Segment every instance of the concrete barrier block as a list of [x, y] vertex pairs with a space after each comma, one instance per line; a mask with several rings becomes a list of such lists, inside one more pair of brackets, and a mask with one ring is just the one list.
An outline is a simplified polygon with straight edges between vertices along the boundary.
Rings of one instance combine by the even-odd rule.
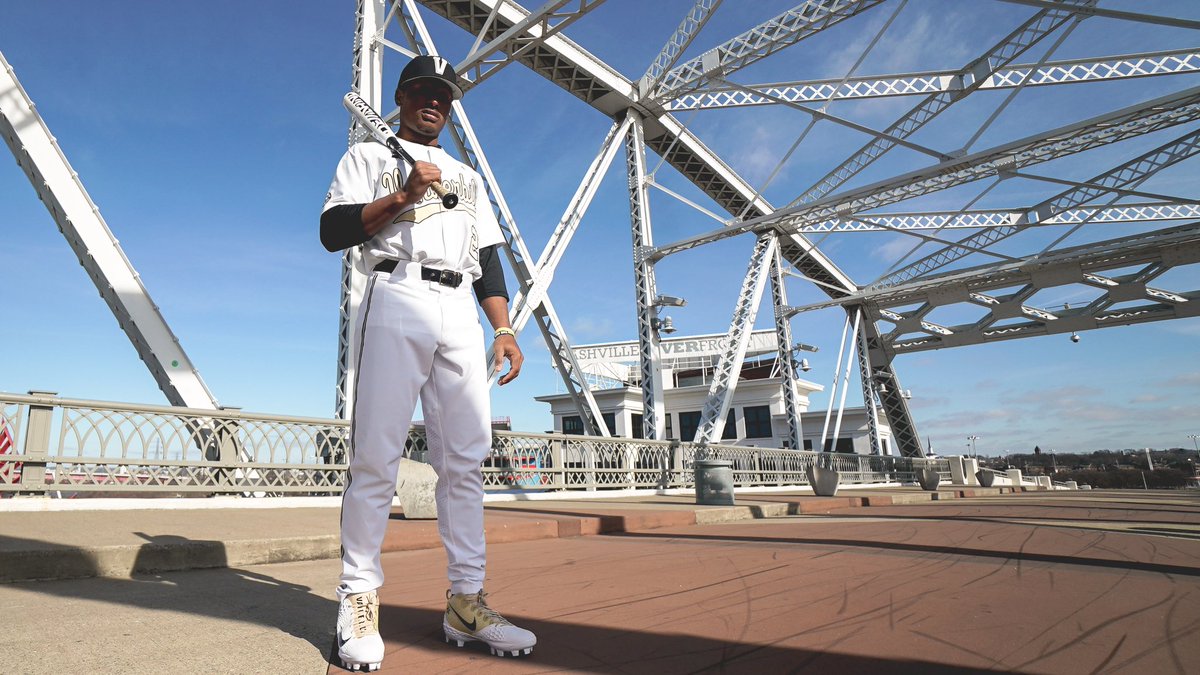
[[397, 493], [406, 519], [437, 519], [437, 513], [435, 493], [437, 476], [431, 465], [402, 457], [397, 475]]

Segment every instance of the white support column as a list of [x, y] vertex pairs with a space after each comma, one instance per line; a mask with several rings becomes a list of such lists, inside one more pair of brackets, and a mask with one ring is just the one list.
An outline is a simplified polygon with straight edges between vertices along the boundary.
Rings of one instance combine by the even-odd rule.
[[[365, 291], [367, 277], [362, 267], [361, 253], [357, 246], [343, 252], [339, 309], [338, 358], [334, 417], [347, 420], [352, 416], [355, 378], [354, 337], [353, 333], [359, 307]], [[376, 39], [382, 32], [387, 17], [383, 0], [359, 0], [356, 14], [351, 89], [359, 94], [378, 111], [382, 101], [382, 50]], [[351, 120], [348, 135], [348, 145], [354, 145], [356, 124]]]
[[[868, 430], [868, 436], [871, 449], [870, 454], [877, 455], [882, 455], [882, 443], [880, 438], [878, 414], [876, 395], [876, 385], [872, 374], [867, 337], [868, 331], [862, 328], [856, 335], [855, 343]], [[861, 307], [846, 307], [847, 312], [856, 312], [861, 311]], [[863, 319], [869, 321], [869, 316]]]
[[745, 356], [745, 352], [769, 274], [768, 269], [776, 258], [777, 240], [773, 233], [766, 233], [757, 239], [726, 338], [726, 349], [716, 366], [694, 441], [698, 443], [709, 443], [715, 440], [718, 426], [722, 426], [728, 411]]
[[635, 296], [638, 319], [641, 382], [643, 393], [643, 418], [644, 436], [648, 439], [665, 440], [665, 411], [656, 302], [657, 294], [653, 261], [647, 259], [642, 253], [653, 246], [653, 239], [646, 182], [645, 149], [641, 116], [631, 109], [626, 113], [631, 122], [625, 141], [635, 279]]
[[0, 132], [14, 157], [54, 219], [63, 235], [171, 405], [216, 410], [219, 406], [149, 294], [141, 278], [125, 254], [29, 97], [20, 84], [12, 67], [0, 53]]
[[777, 360], [781, 377], [781, 387], [783, 404], [788, 426], [788, 440], [790, 448], [803, 451], [803, 434], [796, 382], [797, 376], [797, 366], [793, 350], [792, 336], [789, 317], [786, 312], [788, 308], [781, 253], [777, 248], [771, 260], [770, 274], [778, 350]]

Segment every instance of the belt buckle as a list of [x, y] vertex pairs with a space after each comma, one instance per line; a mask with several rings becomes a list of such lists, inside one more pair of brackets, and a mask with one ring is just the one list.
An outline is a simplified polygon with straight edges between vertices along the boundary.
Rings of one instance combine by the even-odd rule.
[[439, 273], [438, 283], [442, 285], [453, 287], [457, 287], [461, 281], [461, 273], [452, 270], [444, 269], [438, 271]]

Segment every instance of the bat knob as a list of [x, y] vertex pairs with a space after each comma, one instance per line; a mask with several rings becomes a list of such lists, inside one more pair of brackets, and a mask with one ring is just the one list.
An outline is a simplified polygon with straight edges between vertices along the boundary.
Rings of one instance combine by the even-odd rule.
[[448, 193], [443, 196], [441, 201], [443, 206], [448, 209], [453, 209], [458, 204], [459, 200], [458, 196], [453, 193]]

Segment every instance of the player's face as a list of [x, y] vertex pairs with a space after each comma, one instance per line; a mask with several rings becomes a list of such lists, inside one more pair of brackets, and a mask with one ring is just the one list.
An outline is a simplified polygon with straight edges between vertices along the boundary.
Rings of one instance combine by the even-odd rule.
[[406, 140], [431, 145], [437, 138], [446, 123], [451, 107], [452, 96], [450, 88], [445, 84], [431, 80], [418, 80], [401, 90], [398, 102], [401, 107], [401, 127], [398, 135]]

